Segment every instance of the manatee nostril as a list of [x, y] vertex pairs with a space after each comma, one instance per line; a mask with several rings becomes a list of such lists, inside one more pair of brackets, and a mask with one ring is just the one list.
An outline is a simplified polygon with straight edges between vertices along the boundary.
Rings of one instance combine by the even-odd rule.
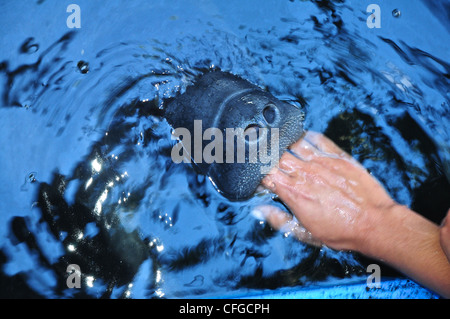
[[264, 118], [268, 124], [273, 124], [275, 121], [277, 117], [277, 109], [275, 105], [271, 103], [267, 104], [263, 111], [263, 114]]

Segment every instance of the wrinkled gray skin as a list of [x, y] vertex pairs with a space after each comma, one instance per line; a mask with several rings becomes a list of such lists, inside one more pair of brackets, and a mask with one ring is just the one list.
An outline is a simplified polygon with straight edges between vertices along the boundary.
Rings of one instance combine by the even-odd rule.
[[[267, 167], [276, 165], [279, 159], [288, 146], [299, 139], [303, 133], [303, 112], [297, 107], [279, 100], [267, 92], [245, 80], [232, 74], [219, 71], [214, 71], [202, 75], [193, 86], [188, 87], [186, 91], [168, 103], [165, 116], [168, 122], [174, 129], [182, 127], [187, 128], [191, 133], [191, 156], [193, 162], [194, 143], [194, 120], [202, 120], [202, 133], [208, 128], [219, 128], [223, 134], [223, 144], [224, 160], [226, 156], [226, 128], [241, 128], [245, 130], [249, 127], [269, 128], [269, 136], [265, 138], [268, 143], [268, 155], [274, 150], [274, 156], [277, 160], [262, 164], [260, 160], [250, 163], [247, 149], [244, 163], [229, 163], [225, 162], [221, 163], [214, 162], [210, 164], [203, 162], [194, 164], [199, 172], [209, 177], [220, 193], [231, 200], [242, 200], [250, 198], [265, 175], [261, 171], [261, 166]], [[270, 128], [279, 128], [278, 155], [271, 141]], [[202, 150], [211, 141], [203, 141]], [[235, 140], [235, 145], [239, 144]]]

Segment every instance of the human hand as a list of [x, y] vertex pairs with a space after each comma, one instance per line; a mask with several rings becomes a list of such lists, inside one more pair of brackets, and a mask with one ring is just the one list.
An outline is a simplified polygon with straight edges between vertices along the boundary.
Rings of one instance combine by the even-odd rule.
[[312, 132], [307, 132], [304, 137], [290, 147], [290, 152], [285, 152], [281, 158], [278, 167], [273, 169], [262, 181], [263, 186], [276, 193], [292, 212], [293, 216], [273, 206], [261, 206], [256, 208], [274, 228], [290, 232], [299, 239], [316, 245], [324, 244], [331, 248], [339, 250], [354, 250], [376, 259], [382, 260], [444, 297], [450, 298], [450, 216], [440, 227], [406, 207], [396, 203], [362, 165], [344, 152], [325, 136]]
[[294, 216], [288, 214], [273, 206], [261, 206], [257, 208], [274, 228], [281, 229], [291, 232], [300, 240], [317, 245], [322, 243], [331, 248], [346, 250], [359, 250], [364, 243], [366, 232], [371, 221], [378, 218], [383, 218], [384, 213], [398, 206], [379, 183], [368, 172], [363, 166], [322, 134], [309, 131], [304, 137], [290, 147], [290, 152], [285, 152], [281, 158], [278, 167], [273, 169], [262, 181], [262, 185], [278, 195], [281, 200], [288, 206]]

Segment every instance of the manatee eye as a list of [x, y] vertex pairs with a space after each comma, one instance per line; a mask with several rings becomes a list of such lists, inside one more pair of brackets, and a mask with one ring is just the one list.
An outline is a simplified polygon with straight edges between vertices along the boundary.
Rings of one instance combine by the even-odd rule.
[[264, 118], [268, 124], [273, 124], [275, 121], [277, 117], [277, 111], [278, 111], [275, 105], [271, 103], [270, 103], [266, 105], [263, 111], [263, 114]]

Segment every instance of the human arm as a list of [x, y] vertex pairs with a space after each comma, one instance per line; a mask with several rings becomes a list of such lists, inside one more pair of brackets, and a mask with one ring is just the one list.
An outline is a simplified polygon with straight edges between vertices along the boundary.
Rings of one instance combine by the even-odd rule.
[[[288, 226], [296, 229], [295, 234], [302, 240], [315, 243], [320, 242], [334, 249], [357, 251], [365, 255], [384, 261], [418, 282], [445, 297], [450, 298], [450, 264], [441, 245], [440, 227], [409, 209], [396, 203], [376, 180], [369, 174], [365, 168], [323, 135], [309, 131], [303, 138], [290, 147], [291, 151], [284, 153], [279, 163], [263, 181], [263, 185], [274, 192], [289, 208], [296, 218], [307, 231], [297, 231], [303, 227]], [[289, 215], [274, 207], [258, 207], [275, 228], [281, 228], [292, 219]]]

